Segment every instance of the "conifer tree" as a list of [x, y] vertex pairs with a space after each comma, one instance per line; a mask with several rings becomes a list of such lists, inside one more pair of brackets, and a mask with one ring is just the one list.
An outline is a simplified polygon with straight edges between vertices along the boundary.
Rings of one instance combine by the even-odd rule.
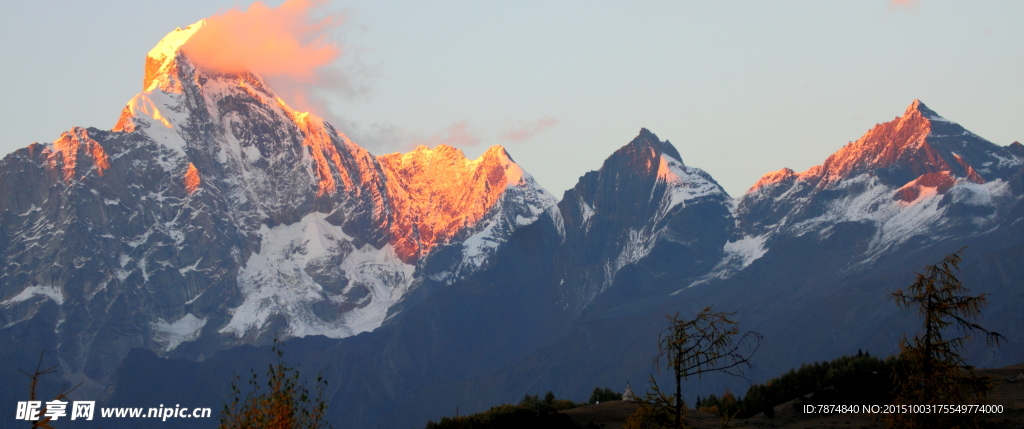
[[[974, 374], [971, 367], [959, 353], [973, 333], [981, 333], [989, 344], [997, 345], [1004, 337], [998, 333], [987, 330], [975, 322], [986, 301], [986, 293], [972, 297], [956, 276], [962, 258], [961, 251], [948, 255], [936, 265], [927, 266], [924, 273], [918, 273], [916, 281], [905, 291], [901, 289], [889, 295], [901, 309], [916, 309], [924, 319], [924, 332], [909, 340], [903, 336], [898, 366], [893, 375], [896, 386], [895, 406], [981, 404], [991, 388], [987, 379]], [[887, 423], [889, 427], [907, 428], [978, 427], [977, 414], [933, 413], [897, 413], [888, 415]], [[943, 337], [952, 327], [960, 335], [953, 338]]]
[[608, 401], [617, 401], [622, 399], [622, 394], [615, 391], [607, 387], [603, 388], [595, 387], [588, 401], [589, 404], [592, 405]]

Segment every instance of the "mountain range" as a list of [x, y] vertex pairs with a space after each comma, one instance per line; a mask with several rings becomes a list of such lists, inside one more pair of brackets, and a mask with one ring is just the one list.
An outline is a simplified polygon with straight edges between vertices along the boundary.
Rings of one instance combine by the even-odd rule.
[[[0, 160], [0, 332], [4, 404], [25, 399], [18, 369], [31, 369], [42, 349], [61, 366], [61, 379], [84, 384], [79, 393], [107, 405], [148, 407], [188, 399], [217, 409], [226, 399], [234, 375], [265, 366], [273, 358], [266, 346], [276, 338], [307, 375], [320, 371], [327, 380], [330, 418], [349, 427], [420, 426], [459, 407], [467, 413], [550, 389], [560, 396], [583, 399], [596, 386], [637, 385], [657, 370], [651, 364], [667, 314], [691, 314], [707, 306], [734, 312], [742, 327], [765, 335], [750, 379], [764, 379], [805, 363], [866, 349], [881, 355], [898, 352], [899, 339], [916, 331], [916, 315], [900, 311], [885, 295], [912, 282], [916, 271], [967, 245], [961, 280], [974, 292], [990, 294], [981, 324], [1008, 337], [998, 350], [974, 343], [967, 353], [971, 362], [984, 367], [1017, 363], [1024, 352], [1024, 178], [1024, 145], [996, 146], [914, 100], [902, 116], [878, 125], [804, 173], [785, 169], [766, 174], [739, 199], [728, 195], [707, 172], [686, 164], [676, 147], [645, 129], [558, 199], [545, 190], [498, 145], [473, 161], [448, 145], [375, 157], [317, 116], [292, 109], [255, 73], [221, 73], [191, 61], [181, 47], [203, 22], [170, 33], [147, 55], [143, 91], [130, 100], [112, 130], [73, 128], [51, 143], [29, 145]], [[688, 397], [731, 388], [742, 393], [746, 381], [712, 376], [688, 384]]]

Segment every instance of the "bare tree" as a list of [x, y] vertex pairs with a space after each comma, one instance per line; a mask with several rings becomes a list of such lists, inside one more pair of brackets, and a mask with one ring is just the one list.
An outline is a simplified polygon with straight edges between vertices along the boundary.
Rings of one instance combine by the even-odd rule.
[[[975, 331], [983, 334], [988, 344], [997, 345], [1006, 338], [1000, 334], [986, 329], [975, 322], [986, 302], [986, 293], [972, 297], [956, 276], [962, 257], [960, 251], [948, 255], [936, 265], [926, 267], [925, 274], [918, 273], [916, 281], [905, 291], [901, 289], [889, 295], [901, 309], [916, 309], [924, 317], [924, 335], [915, 335], [911, 341], [903, 337], [898, 368], [893, 375], [897, 387], [895, 405], [924, 405], [977, 404], [984, 400], [991, 388], [987, 378], [976, 376], [959, 352]], [[962, 427], [977, 426], [976, 414], [920, 413], [896, 413], [888, 416], [888, 426], [901, 428]], [[960, 336], [947, 339], [942, 334], [954, 327]]]
[[682, 399], [682, 381], [693, 376], [701, 377], [704, 373], [719, 372], [742, 377], [742, 369], [751, 367], [750, 359], [759, 346], [762, 336], [758, 333], [751, 331], [740, 334], [738, 323], [730, 319], [736, 312], [714, 312], [710, 306], [698, 313], [694, 319], [682, 320], [678, 313], [667, 317], [671, 324], [659, 337], [659, 353], [655, 358], [655, 366], [660, 369], [663, 363], [673, 374], [675, 385], [675, 393], [670, 395], [661, 390], [653, 376], [650, 377], [651, 389], [644, 400], [651, 408], [642, 407], [630, 424], [635, 427], [661, 426], [664, 422], [658, 422], [671, 415], [673, 428], [683, 428], [684, 406]]
[[[38, 384], [42, 376], [55, 373], [60, 364], [55, 364], [42, 370], [42, 363], [45, 351], [41, 351], [39, 360], [34, 372], [32, 374], [20, 369], [18, 371], [31, 378], [30, 387], [29, 401], [37, 401], [37, 396]], [[37, 420], [32, 421], [32, 428], [53, 429], [49, 422], [54, 418], [47, 415], [48, 405], [44, 402], [42, 407], [36, 414], [41, 417]], [[52, 401], [62, 401], [66, 400], [68, 395], [81, 386], [81, 383], [70, 389], [65, 384], [57, 395]]]

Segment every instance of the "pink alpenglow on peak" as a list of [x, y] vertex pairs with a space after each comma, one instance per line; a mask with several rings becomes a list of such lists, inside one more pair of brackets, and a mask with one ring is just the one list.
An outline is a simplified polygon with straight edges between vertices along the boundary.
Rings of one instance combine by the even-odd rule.
[[75, 178], [80, 158], [92, 156], [92, 165], [95, 166], [97, 175], [102, 177], [105, 170], [110, 168], [109, 159], [102, 146], [90, 137], [86, 129], [75, 127], [69, 132], [64, 132], [61, 137], [52, 143], [52, 150], [48, 150], [47, 154], [48, 164], [51, 169], [58, 169], [58, 164], [62, 164], [63, 178], [66, 183], [70, 183]]
[[892, 121], [877, 125], [856, 141], [848, 144], [825, 160], [819, 172], [808, 171], [800, 174], [803, 178], [812, 175], [820, 177], [818, 188], [826, 188], [837, 182], [869, 169], [885, 168], [909, 157], [921, 164], [921, 168], [929, 170], [940, 171], [949, 167], [927, 142], [927, 138], [932, 129], [932, 120], [939, 117], [929, 110], [918, 100], [914, 100], [901, 117], [897, 117]]
[[495, 145], [474, 161], [467, 159], [461, 150], [447, 145], [440, 145], [432, 149], [422, 146], [406, 154], [394, 153], [377, 157], [387, 180], [389, 194], [398, 197], [393, 199], [397, 216], [391, 227], [392, 242], [399, 257], [406, 261], [413, 261], [426, 254], [435, 247], [446, 242], [464, 229], [473, 226], [484, 218], [500, 200], [508, 187], [536, 186], [532, 178], [513, 162], [503, 147]]
[[930, 173], [949, 172], [956, 177], [963, 177], [975, 183], [986, 183], [982, 170], [972, 164], [966, 154], [981, 150], [966, 141], [949, 141], [959, 135], [973, 135], [958, 125], [938, 115], [919, 100], [914, 100], [902, 115], [888, 122], [876, 125], [857, 140], [849, 143], [831, 155], [821, 164], [799, 173], [784, 169], [764, 175], [747, 193], [754, 192], [793, 177], [812, 184], [819, 189], [831, 189], [846, 180], [867, 172], [885, 170], [899, 170], [911, 175], [907, 180]]
[[766, 186], [772, 185], [793, 177], [798, 176], [792, 169], [784, 168], [777, 171], [766, 173], [746, 192], [749, 193]]

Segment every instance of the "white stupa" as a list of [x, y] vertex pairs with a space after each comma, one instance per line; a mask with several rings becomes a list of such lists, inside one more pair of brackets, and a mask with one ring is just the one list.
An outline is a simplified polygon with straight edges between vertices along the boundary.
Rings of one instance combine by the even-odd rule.
[[622, 401], [629, 401], [631, 402], [635, 400], [635, 397], [633, 392], [630, 386], [629, 382], [627, 382], [627, 386], [623, 395], [622, 396]]

